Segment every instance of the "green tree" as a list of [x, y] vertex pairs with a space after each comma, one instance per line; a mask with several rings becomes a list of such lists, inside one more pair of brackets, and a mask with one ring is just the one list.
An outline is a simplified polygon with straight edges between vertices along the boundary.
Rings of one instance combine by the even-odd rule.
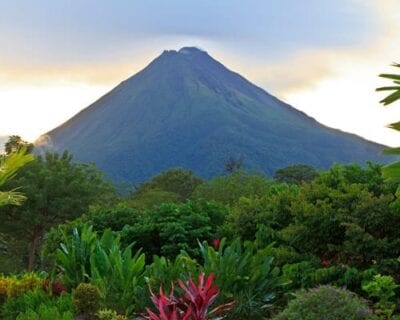
[[90, 205], [104, 201], [105, 197], [111, 195], [113, 190], [109, 183], [103, 179], [102, 175], [93, 165], [72, 163], [72, 157], [68, 152], [64, 152], [61, 156], [55, 153], [47, 153], [44, 157], [38, 156], [29, 164], [22, 169], [19, 173], [6, 187], [10, 188], [21, 187], [21, 191], [27, 196], [27, 200], [21, 207], [5, 207], [0, 213], [3, 218], [3, 226], [7, 231], [25, 239], [29, 242], [28, 261], [28, 269], [31, 270], [34, 266], [35, 256], [38, 245], [45, 232], [52, 226], [78, 217], [87, 211]]
[[226, 162], [225, 163], [225, 172], [229, 174], [231, 174], [236, 171], [239, 170], [243, 170], [244, 168], [244, 157], [242, 153], [240, 156], [236, 158], [237, 157], [230, 156]]
[[20, 136], [16, 135], [12, 135], [8, 138], [10, 139], [5, 143], [4, 147], [6, 154], [10, 154], [19, 150], [22, 148], [25, 148], [26, 152], [30, 153], [33, 150], [34, 146], [33, 144], [26, 141], [21, 138]]
[[[147, 208], [151, 208], [152, 203], [158, 205], [164, 202], [181, 202], [190, 198], [195, 188], [203, 183], [202, 179], [194, 175], [191, 171], [180, 168], [174, 168], [163, 172], [155, 176], [151, 180], [140, 185], [137, 190], [133, 195], [132, 199], [130, 202], [134, 207], [147, 206]], [[168, 201], [158, 202], [157, 198]]]
[[316, 254], [322, 260], [333, 262], [339, 261], [346, 264], [363, 268], [367, 268], [374, 264], [377, 268], [384, 267], [387, 272], [398, 272], [400, 267], [396, 260], [400, 253], [399, 245], [400, 235], [397, 225], [400, 221], [399, 200], [394, 198], [393, 194], [396, 189], [396, 184], [384, 181], [381, 175], [380, 166], [370, 164], [366, 169], [356, 165], [341, 166], [337, 165], [321, 175], [310, 183], [301, 186], [298, 194], [292, 201], [290, 208], [293, 221], [281, 231], [284, 239], [300, 252]]
[[196, 199], [213, 200], [225, 204], [233, 205], [238, 202], [241, 197], [245, 197], [252, 198], [264, 195], [270, 187], [271, 183], [265, 175], [258, 173], [254, 173], [241, 170], [238, 170], [226, 176], [219, 176], [214, 178], [210, 181], [199, 185], [194, 192], [192, 197]]
[[122, 239], [126, 245], [135, 242], [135, 249], [143, 248], [143, 252], [150, 258], [154, 255], [163, 256], [170, 258], [174, 258], [183, 250], [194, 256], [198, 256], [198, 241], [209, 241], [218, 236], [218, 229], [223, 224], [226, 213], [226, 208], [219, 204], [213, 202], [199, 201], [190, 201], [180, 204], [164, 204], [155, 209], [146, 212], [142, 219], [131, 225], [125, 227], [122, 231]]
[[293, 184], [300, 184], [311, 181], [318, 176], [318, 171], [311, 166], [302, 164], [298, 164], [290, 166], [277, 170], [274, 176], [274, 179], [279, 182], [283, 182]]

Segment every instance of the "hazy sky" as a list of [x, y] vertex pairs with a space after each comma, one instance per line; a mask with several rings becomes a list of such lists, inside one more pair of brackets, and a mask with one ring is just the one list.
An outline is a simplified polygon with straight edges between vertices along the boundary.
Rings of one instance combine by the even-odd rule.
[[178, 49], [183, 46], [197, 46], [206, 50], [215, 58], [263, 88], [327, 125], [356, 133], [372, 140], [392, 145], [400, 145], [400, 134], [386, 128], [386, 124], [400, 120], [400, 104], [387, 108], [380, 107], [378, 102], [381, 96], [373, 90], [385, 82], [378, 79], [377, 74], [384, 71], [393, 71], [389, 66], [392, 62], [400, 61], [400, 0], [394, 0], [217, 0], [106, 0], [14, 0], [0, 0], [0, 134], [19, 134], [30, 141], [63, 122], [98, 98], [120, 82], [145, 66], [165, 49]]

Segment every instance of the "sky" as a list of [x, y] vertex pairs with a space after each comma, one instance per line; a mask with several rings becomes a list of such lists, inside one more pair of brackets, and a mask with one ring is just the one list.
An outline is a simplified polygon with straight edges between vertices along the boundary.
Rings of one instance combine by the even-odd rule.
[[200, 1], [178, 0], [79, 0], [18, 0], [14, 1], [0, 0], [0, 135], [17, 134], [30, 141], [59, 125], [106, 93], [125, 79], [142, 69], [165, 49], [178, 49], [184, 46], [196, 46], [205, 50], [213, 57], [267, 91], [329, 126], [360, 135], [370, 140], [393, 146], [400, 145], [400, 133], [386, 128], [387, 124], [400, 120], [400, 104], [384, 107], [379, 104], [382, 94], [376, 93], [375, 88], [389, 83], [377, 77], [378, 73], [396, 71], [390, 64], [400, 60], [400, 0], [303, 0], [204, 0]]

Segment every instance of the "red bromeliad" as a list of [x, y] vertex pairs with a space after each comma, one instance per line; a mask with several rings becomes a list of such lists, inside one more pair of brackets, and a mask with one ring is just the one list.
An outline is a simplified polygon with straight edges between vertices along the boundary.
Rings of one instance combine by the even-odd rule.
[[221, 241], [222, 240], [218, 238], [214, 238], [213, 241], [213, 246], [215, 250], [218, 250], [220, 246]]
[[203, 273], [199, 277], [199, 283], [195, 284], [191, 278], [186, 284], [179, 280], [179, 285], [184, 294], [179, 299], [174, 296], [174, 287], [168, 297], [164, 293], [161, 287], [160, 290], [160, 296], [157, 296], [151, 293], [153, 302], [158, 311], [159, 315], [147, 309], [149, 315], [148, 319], [153, 320], [202, 320], [221, 319], [223, 314], [230, 310], [235, 305], [233, 301], [229, 303], [219, 306], [209, 311], [209, 309], [219, 295], [219, 290], [217, 286], [213, 286], [213, 274], [210, 274], [206, 280]]

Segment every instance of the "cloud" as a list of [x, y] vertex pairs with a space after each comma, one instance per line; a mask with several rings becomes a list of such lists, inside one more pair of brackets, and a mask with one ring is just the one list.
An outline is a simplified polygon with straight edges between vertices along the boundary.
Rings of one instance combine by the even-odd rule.
[[[375, 8], [382, 22], [382, 29], [381, 36], [367, 45], [331, 50], [322, 49], [307, 51], [294, 55], [292, 59], [265, 65], [255, 75], [256, 81], [264, 87], [271, 87], [281, 97], [291, 104], [316, 118], [324, 124], [361, 135], [369, 139], [394, 146], [400, 144], [400, 134], [385, 127], [388, 123], [400, 120], [400, 108], [399, 104], [384, 109], [379, 103], [381, 97], [374, 89], [388, 82], [377, 77], [378, 73], [392, 71], [389, 66], [393, 61], [399, 61], [398, 50], [400, 46], [400, 3], [393, 1], [389, 1], [382, 5], [375, 3]], [[262, 70], [268, 70], [265, 74]]]
[[[301, 4], [296, 0], [285, 0], [274, 2], [254, 0], [244, 7], [240, 0], [190, 2], [181, 0], [134, 2], [126, 0], [115, 2], [89, 0], [69, 5], [67, 0], [54, 1], [42, 0], [40, 7], [27, 0], [21, 0], [24, 4], [15, 7], [13, 13], [3, 9], [7, 2], [0, 3], [0, 27], [4, 30], [0, 44], [0, 103], [10, 109], [9, 113], [17, 117], [24, 113], [28, 115], [20, 130], [29, 129], [32, 138], [58, 124], [108, 90], [144, 67], [165, 49], [176, 49], [189, 45], [200, 46], [226, 65], [267, 90], [328, 125], [350, 131], [354, 131], [371, 139], [394, 145], [399, 139], [398, 134], [384, 128], [384, 125], [400, 118], [398, 107], [382, 108], [378, 105], [379, 96], [373, 90], [380, 84], [377, 74], [387, 70], [387, 66], [398, 59], [400, 20], [400, 5], [398, 0], [346, 0], [330, 1], [310, 0]], [[35, 125], [31, 121], [35, 116], [32, 109], [43, 110]], [[11, 131], [7, 123], [0, 123], [1, 129]], [[44, 123], [44, 118], [52, 118], [51, 122]], [[88, 10], [93, 5], [94, 11]]]

